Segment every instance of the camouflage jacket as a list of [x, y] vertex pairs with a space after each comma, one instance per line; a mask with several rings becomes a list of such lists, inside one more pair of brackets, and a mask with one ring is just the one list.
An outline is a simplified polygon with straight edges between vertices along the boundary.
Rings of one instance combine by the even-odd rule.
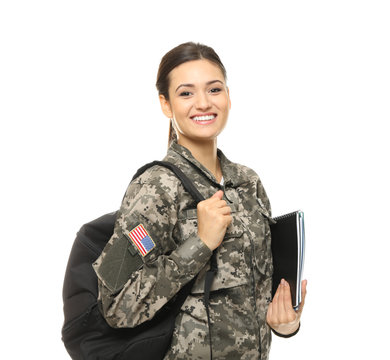
[[[207, 316], [203, 300], [205, 274], [209, 267], [209, 261], [212, 253], [197, 235], [197, 218], [196, 205], [190, 194], [185, 191], [179, 179], [167, 168], [154, 166], [130, 183], [120, 208], [113, 236], [94, 265], [99, 281], [99, 297], [106, 320], [112, 327], [134, 327], [153, 317], [183, 286], [196, 276], [196, 281], [177, 318], [171, 346], [164, 359], [209, 359], [209, 348]], [[217, 252], [218, 272], [213, 282], [210, 297], [210, 309], [213, 355], [214, 359], [250, 360], [257, 359], [268, 359], [271, 338], [270, 329], [266, 322], [266, 313], [271, 297], [272, 273], [271, 240], [268, 219], [271, 215], [269, 201], [257, 174], [249, 168], [229, 161], [218, 149], [224, 181], [223, 185], [219, 184], [211, 173], [193, 157], [190, 151], [173, 141], [164, 160], [174, 163], [190, 178], [203, 196], [208, 199], [219, 189], [224, 190], [224, 198], [232, 209], [233, 220]], [[129, 273], [122, 271], [112, 272], [113, 267], [124, 269], [130, 256], [139, 260], [138, 269]]]

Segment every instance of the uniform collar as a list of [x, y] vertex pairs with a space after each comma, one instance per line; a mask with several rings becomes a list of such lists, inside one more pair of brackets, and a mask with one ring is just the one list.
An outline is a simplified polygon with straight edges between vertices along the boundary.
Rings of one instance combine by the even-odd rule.
[[[224, 186], [231, 186], [236, 187], [250, 180], [248, 176], [244, 171], [243, 167], [230, 161], [224, 154], [220, 149], [217, 149], [217, 156], [219, 157], [221, 165], [222, 173], [224, 180]], [[185, 147], [177, 143], [177, 140], [173, 140], [169, 146], [167, 155], [177, 158], [177, 154], [183, 159], [185, 159], [200, 170], [203, 174], [216, 184], [218, 184], [217, 180], [211, 172], [197, 160], [193, 156], [191, 152]]]

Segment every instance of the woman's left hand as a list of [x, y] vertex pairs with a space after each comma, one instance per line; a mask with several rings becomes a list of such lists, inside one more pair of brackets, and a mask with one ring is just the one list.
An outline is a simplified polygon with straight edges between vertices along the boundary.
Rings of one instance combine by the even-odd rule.
[[302, 300], [297, 311], [293, 310], [289, 283], [283, 279], [282, 279], [272, 301], [269, 305], [267, 316], [267, 322], [271, 328], [281, 335], [289, 335], [295, 332], [298, 328], [305, 301], [306, 293], [307, 280], [302, 281]]

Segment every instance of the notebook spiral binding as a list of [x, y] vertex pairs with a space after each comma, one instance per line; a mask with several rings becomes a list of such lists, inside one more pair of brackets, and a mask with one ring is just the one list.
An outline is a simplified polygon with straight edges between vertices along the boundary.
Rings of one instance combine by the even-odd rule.
[[278, 221], [285, 219], [289, 217], [294, 216], [298, 213], [302, 211], [299, 210], [286, 214], [276, 217], [273, 218], [273, 220], [277, 222]]

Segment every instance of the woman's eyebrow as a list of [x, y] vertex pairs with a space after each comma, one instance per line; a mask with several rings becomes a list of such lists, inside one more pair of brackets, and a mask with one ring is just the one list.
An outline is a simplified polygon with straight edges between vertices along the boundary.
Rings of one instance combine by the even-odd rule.
[[[182, 84], [177, 87], [175, 91], [176, 93], [180, 87], [191, 87], [189, 88], [196, 86], [193, 84], [189, 83], [187, 84]], [[223, 85], [225, 84], [220, 80], [211, 80], [206, 83], [207, 86], [217, 82], [221, 83]]]

